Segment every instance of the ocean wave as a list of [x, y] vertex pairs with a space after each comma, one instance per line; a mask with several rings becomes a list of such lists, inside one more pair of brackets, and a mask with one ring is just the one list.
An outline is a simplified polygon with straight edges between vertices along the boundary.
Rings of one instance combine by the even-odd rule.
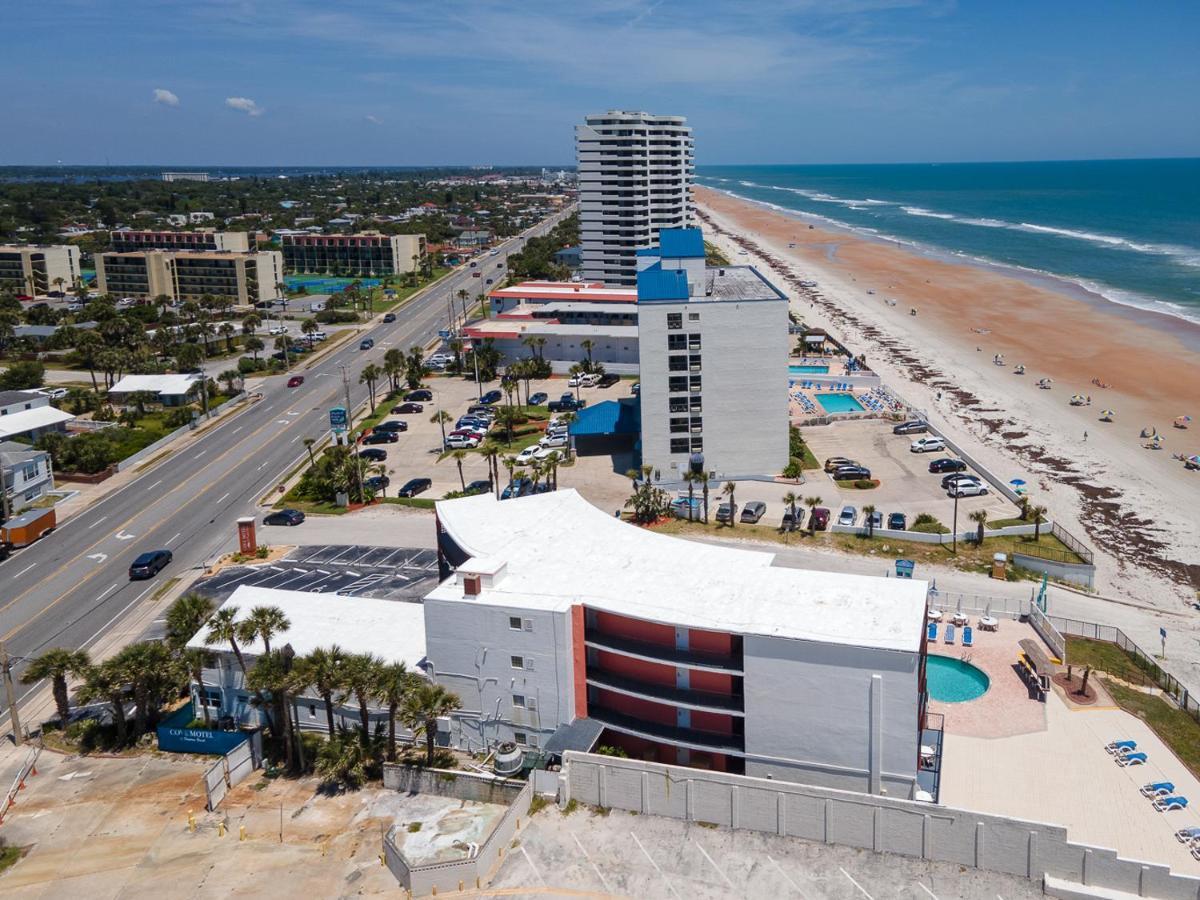
[[1012, 227], [1017, 230], [1041, 234], [1050, 234], [1109, 247], [1172, 257], [1185, 265], [1200, 266], [1200, 249], [1177, 245], [1170, 245], [1133, 241], [1116, 236], [1029, 223], [1022, 223]]
[[903, 206], [902, 211], [910, 215], [922, 217], [936, 218], [945, 220], [958, 221], [958, 217], [952, 214], [932, 211], [921, 207]]

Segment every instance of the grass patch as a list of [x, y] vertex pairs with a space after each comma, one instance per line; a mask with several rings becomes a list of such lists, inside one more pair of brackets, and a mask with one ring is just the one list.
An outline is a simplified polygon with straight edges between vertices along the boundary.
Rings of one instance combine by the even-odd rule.
[[847, 480], [835, 481], [840, 488], [850, 490], [870, 490], [879, 486], [880, 482], [878, 480], [860, 479], [855, 480]]
[[593, 808], [594, 814], [601, 817], [607, 817], [611, 811], [611, 807], [598, 806]]
[[408, 507], [426, 510], [431, 510], [435, 508], [436, 500], [424, 498], [386, 497], [376, 497], [378, 501], [383, 503]]
[[421, 280], [417, 286], [391, 286], [396, 292], [394, 299], [384, 300], [381, 288], [371, 288], [379, 291], [377, 298], [373, 304], [373, 308], [376, 313], [394, 311], [404, 304], [417, 292], [439, 281], [453, 270], [446, 267], [433, 268], [430, 278]]
[[1152, 679], [1133, 657], [1120, 648], [1117, 644], [1074, 636], [1066, 636], [1067, 659], [1072, 667], [1079, 669], [1088, 666], [1133, 684], [1143, 685], [1152, 683]]
[[307, 515], [342, 515], [349, 511], [348, 507], [340, 507], [334, 503], [323, 501], [315, 501], [302, 498], [295, 495], [295, 487], [283, 496], [280, 501], [275, 504], [274, 509], [290, 508], [299, 510]]
[[0, 874], [11, 867], [24, 856], [24, 851], [21, 847], [5, 846], [0, 851]]
[[[1034, 524], [1033, 518], [1023, 519], [1017, 517], [986, 521], [985, 527], [991, 530], [1000, 529], [1000, 528]], [[1039, 521], [1044, 524], [1046, 521], [1045, 517], [1040, 517]]]
[[1121, 708], [1146, 722], [1195, 776], [1200, 777], [1200, 724], [1186, 713], [1157, 696], [1151, 696], [1104, 678], [1105, 688]]
[[949, 529], [933, 516], [929, 514], [923, 513], [918, 515], [908, 530], [916, 532], [938, 534], [944, 534], [949, 533]]
[[535, 815], [545, 808], [551, 805], [551, 801], [543, 795], [535, 793], [531, 799], [529, 810], [529, 816]]
[[419, 822], [413, 822], [408, 824], [406, 828], [408, 833], [418, 833], [422, 828], [422, 823], [418, 821]]
[[579, 805], [578, 801], [574, 798], [571, 798], [562, 809], [561, 812], [564, 816], [573, 814], [578, 809]]
[[151, 597], [151, 603], [156, 602], [174, 588], [180, 581], [181, 577], [172, 577], [160, 586]]

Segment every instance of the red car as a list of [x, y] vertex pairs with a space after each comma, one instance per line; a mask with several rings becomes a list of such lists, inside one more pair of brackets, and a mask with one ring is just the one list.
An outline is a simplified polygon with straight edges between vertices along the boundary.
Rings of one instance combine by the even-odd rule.
[[300, 375], [295, 375], [290, 378], [287, 383], [287, 387], [292, 388], [298, 387], [304, 383], [304, 377]]

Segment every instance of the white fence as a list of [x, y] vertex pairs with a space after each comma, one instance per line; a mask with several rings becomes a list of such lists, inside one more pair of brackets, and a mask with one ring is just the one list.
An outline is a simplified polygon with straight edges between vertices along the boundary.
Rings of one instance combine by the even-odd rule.
[[939, 861], [1029, 878], [1040, 884], [1047, 875], [1086, 886], [1164, 900], [1195, 900], [1200, 894], [1200, 878], [1173, 874], [1167, 866], [1123, 859], [1112, 850], [1070, 842], [1065, 827], [957, 809], [921, 802], [568, 751], [565, 755], [565, 802], [573, 799], [591, 805], [767, 833]]
[[260, 731], [256, 731], [222, 757], [203, 774], [207, 798], [207, 809], [211, 811], [216, 810], [229, 791], [244, 780], [262, 765], [262, 737]]
[[1032, 601], [1027, 599], [942, 591], [935, 588], [930, 590], [928, 605], [944, 613], [960, 612], [970, 615], [990, 615], [996, 618], [1018, 619], [1029, 614]]

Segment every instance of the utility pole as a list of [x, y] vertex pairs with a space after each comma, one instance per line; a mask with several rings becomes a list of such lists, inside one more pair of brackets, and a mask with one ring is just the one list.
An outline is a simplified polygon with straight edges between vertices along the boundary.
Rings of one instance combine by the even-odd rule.
[[[346, 365], [341, 365], [347, 416], [347, 440], [349, 445], [353, 448], [353, 444], [349, 444], [353, 424], [353, 408], [351, 404], [349, 379]], [[364, 495], [361, 458], [356, 448], [351, 450], [354, 454], [357, 479], [361, 501]]]
[[0, 641], [0, 672], [3, 678], [7, 704], [9, 710], [14, 736], [14, 743], [18, 745], [24, 742], [24, 735], [21, 725], [12, 681], [11, 664], [6, 645]]
[[[4, 463], [5, 454], [0, 452], [0, 522], [7, 522], [11, 515], [10, 501], [8, 494], [8, 487], [5, 480]], [[14, 480], [15, 478], [15, 469], [14, 471]]]
[[957, 557], [957, 520], [959, 495], [957, 489], [957, 485], [955, 485], [953, 521], [953, 532], [952, 536], [953, 540], [953, 554]]

